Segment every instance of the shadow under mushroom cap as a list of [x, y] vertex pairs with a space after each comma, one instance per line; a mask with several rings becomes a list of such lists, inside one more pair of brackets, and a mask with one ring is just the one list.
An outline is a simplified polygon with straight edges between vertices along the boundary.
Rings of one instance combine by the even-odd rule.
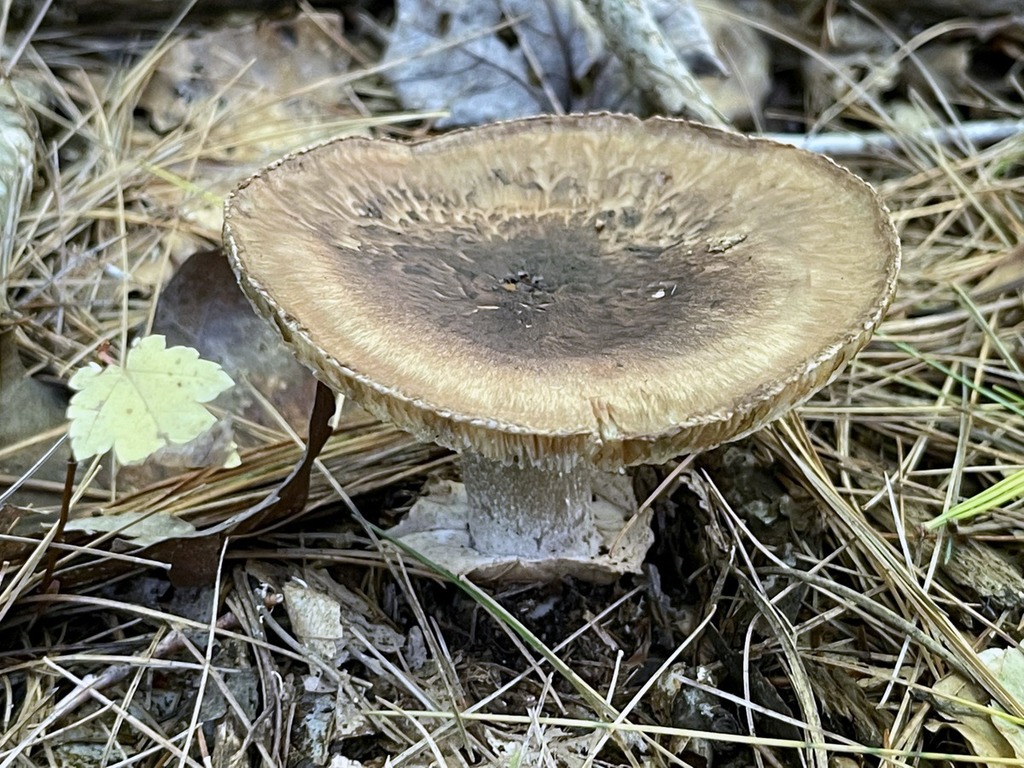
[[591, 115], [537, 118], [487, 126], [414, 143], [356, 138], [337, 140], [286, 158], [242, 184], [226, 208], [225, 240], [242, 287], [260, 311], [272, 318], [298, 355], [327, 382], [420, 438], [498, 458], [570, 465], [580, 457], [603, 467], [658, 461], [745, 435], [807, 397], [866, 343], [893, 296], [899, 259], [899, 243], [887, 211], [867, 184], [827, 159], [797, 149], [677, 120]]

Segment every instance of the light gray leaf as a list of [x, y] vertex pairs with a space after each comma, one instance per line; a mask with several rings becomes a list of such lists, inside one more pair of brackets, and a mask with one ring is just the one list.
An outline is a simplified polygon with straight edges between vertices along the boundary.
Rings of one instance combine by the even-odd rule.
[[441, 0], [398, 0], [395, 24], [384, 59], [388, 76], [405, 107], [424, 110], [450, 110], [450, 114], [436, 123], [440, 127], [475, 124], [530, 115], [589, 108], [582, 103], [592, 91], [593, 77], [609, 62], [591, 23], [579, 13], [572, 0], [470, 0], [456, 4]]
[[[384, 58], [385, 72], [406, 109], [449, 112], [436, 122], [438, 127], [469, 125], [546, 113], [600, 111], [639, 112], [641, 101], [620, 60], [611, 53], [595, 23], [576, 0], [466, 0], [457, 4], [442, 0], [396, 0], [397, 15]], [[680, 0], [648, 0], [651, 12], [669, 43], [691, 72], [720, 77], [724, 70], [702, 19], [691, 3]]]

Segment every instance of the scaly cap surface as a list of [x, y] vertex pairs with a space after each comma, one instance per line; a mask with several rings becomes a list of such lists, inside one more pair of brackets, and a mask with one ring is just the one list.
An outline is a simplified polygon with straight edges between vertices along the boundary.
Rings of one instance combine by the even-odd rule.
[[287, 157], [242, 183], [226, 206], [225, 243], [242, 287], [259, 311], [273, 320], [298, 357], [330, 385], [422, 439], [493, 458], [568, 466], [583, 458], [605, 469], [666, 459], [735, 439], [774, 419], [824, 385], [869, 339], [893, 296], [899, 261], [899, 241], [887, 211], [869, 185], [827, 159], [794, 148], [682, 121], [603, 114], [536, 118], [484, 126], [414, 143], [356, 138], [340, 139]]

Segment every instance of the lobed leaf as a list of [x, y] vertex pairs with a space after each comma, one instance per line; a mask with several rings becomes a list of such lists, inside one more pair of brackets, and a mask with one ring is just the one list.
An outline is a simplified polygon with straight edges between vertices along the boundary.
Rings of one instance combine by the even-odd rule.
[[234, 384], [233, 380], [215, 363], [200, 359], [197, 351], [188, 347], [166, 347], [165, 336], [153, 335], [142, 339], [128, 352], [124, 366], [103, 367], [93, 364], [76, 372], [68, 384], [76, 391], [66, 413], [71, 422], [69, 434], [75, 456], [81, 460], [113, 449], [119, 462], [129, 464], [140, 462], [167, 445], [186, 443], [211, 427], [217, 420], [204, 405]]

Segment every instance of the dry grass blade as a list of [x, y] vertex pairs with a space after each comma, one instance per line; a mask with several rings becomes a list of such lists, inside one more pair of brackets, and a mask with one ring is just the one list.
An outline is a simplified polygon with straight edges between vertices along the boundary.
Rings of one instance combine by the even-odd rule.
[[[856, 547], [861, 550], [879, 578], [883, 580], [893, 592], [907, 599], [914, 617], [924, 623], [926, 636], [940, 644], [929, 649], [940, 652], [946, 661], [983, 686], [1013, 717], [1024, 720], [1024, 704], [1008, 691], [1001, 682], [979, 658], [972, 644], [952, 622], [947, 613], [923, 587], [923, 574], [908, 569], [907, 564], [865, 519], [862, 513], [841, 496], [832, 483], [805, 433], [801, 422], [786, 418], [778, 426], [782, 447], [803, 477], [832, 511], [852, 536]], [[913, 628], [909, 621], [893, 616], [900, 625], [896, 628], [906, 633]]]

